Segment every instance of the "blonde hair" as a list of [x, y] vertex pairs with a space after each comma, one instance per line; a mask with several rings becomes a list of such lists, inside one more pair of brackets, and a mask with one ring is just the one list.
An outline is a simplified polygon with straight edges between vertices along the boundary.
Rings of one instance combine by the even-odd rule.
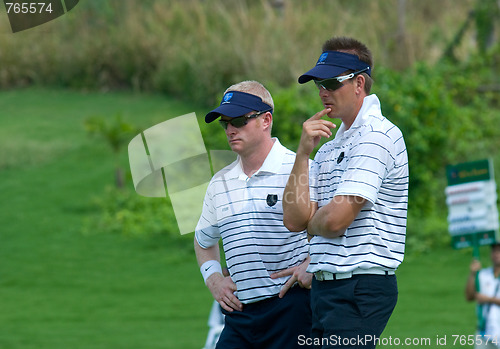
[[225, 94], [230, 91], [236, 91], [248, 93], [260, 97], [262, 101], [270, 106], [274, 111], [274, 103], [271, 95], [269, 91], [260, 83], [256, 81], [251, 80], [247, 80], [233, 85], [226, 89]]

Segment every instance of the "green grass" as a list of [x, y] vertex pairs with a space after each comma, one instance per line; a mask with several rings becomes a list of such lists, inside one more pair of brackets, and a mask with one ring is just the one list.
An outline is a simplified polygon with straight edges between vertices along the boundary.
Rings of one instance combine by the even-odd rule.
[[[382, 337], [387, 338], [398, 338], [402, 341], [406, 338], [431, 339], [432, 348], [450, 348], [463, 346], [453, 346], [453, 335], [470, 335], [475, 334], [475, 311], [474, 304], [465, 302], [464, 289], [468, 272], [468, 267], [472, 256], [470, 251], [465, 250], [457, 251], [450, 248], [442, 248], [420, 256], [409, 256], [402, 264], [397, 272], [399, 292], [399, 297], [397, 306]], [[436, 338], [446, 336], [448, 346], [436, 346]], [[481, 250], [485, 266], [488, 262], [489, 254], [486, 248]]]
[[[83, 221], [98, 214], [91, 204], [91, 198], [102, 193], [107, 184], [113, 184], [113, 166], [109, 151], [98, 142], [87, 137], [83, 130], [83, 120], [87, 115], [113, 113], [118, 108], [138, 122], [154, 124], [159, 117], [166, 118], [192, 111], [176, 102], [157, 97], [141, 97], [117, 94], [107, 95], [69, 93], [61, 91], [26, 90], [1, 92], [0, 97], [1, 142], [2, 156], [9, 155], [12, 159], [0, 172], [0, 229], [1, 233], [0, 254], [2, 261], [0, 265], [0, 348], [107, 348], [202, 348], [207, 330], [206, 322], [211, 303], [211, 296], [204, 286], [191, 250], [171, 249], [172, 239], [167, 236], [133, 239], [97, 232], [86, 236], [81, 233]], [[57, 149], [40, 156], [35, 152], [51, 148]], [[26, 140], [35, 145], [28, 149], [22, 144]]]
[[[120, 110], [126, 119], [146, 128], [171, 117], [195, 111], [192, 105], [162, 97], [121, 93], [104, 94], [35, 89], [0, 92], [0, 349], [62, 349], [169, 348], [198, 349], [203, 346], [208, 329], [206, 324], [211, 304], [211, 296], [202, 281], [190, 243], [191, 235], [180, 241], [166, 234], [147, 237], [128, 237], [104, 232], [82, 233], [85, 221], [96, 218], [99, 213], [92, 203], [92, 197], [104, 194], [106, 186], [113, 184], [113, 160], [110, 152], [102, 142], [87, 137], [83, 128], [83, 119], [91, 115], [113, 115]], [[397, 273], [400, 292], [398, 305], [382, 337], [389, 338], [431, 338], [434, 348], [454, 347], [452, 335], [474, 334], [475, 317], [473, 304], [464, 302], [463, 290], [472, 252], [442, 248], [427, 254], [408, 256]], [[448, 346], [436, 346], [436, 338], [447, 335]], [[488, 263], [488, 249], [482, 249], [484, 264]]]

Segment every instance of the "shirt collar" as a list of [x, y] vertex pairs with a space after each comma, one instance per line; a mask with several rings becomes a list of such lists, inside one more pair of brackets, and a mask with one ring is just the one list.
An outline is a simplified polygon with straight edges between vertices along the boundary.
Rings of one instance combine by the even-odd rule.
[[283, 157], [286, 149], [282, 146], [277, 138], [273, 137], [272, 139], [274, 142], [273, 146], [260, 169], [255, 173], [263, 172], [274, 173], [278, 173], [283, 161]]
[[365, 97], [362, 105], [353, 123], [347, 131], [343, 122], [340, 126], [336, 134], [340, 136], [349, 131], [355, 129], [359, 126], [366, 124], [368, 122], [368, 118], [372, 115], [382, 115], [381, 112], [380, 102], [378, 98], [374, 93], [370, 95]]

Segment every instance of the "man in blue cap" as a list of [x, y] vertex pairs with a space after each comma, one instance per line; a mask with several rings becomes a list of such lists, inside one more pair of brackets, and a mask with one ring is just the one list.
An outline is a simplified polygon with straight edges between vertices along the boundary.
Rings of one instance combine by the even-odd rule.
[[[195, 231], [194, 246], [201, 272], [207, 286], [222, 308], [225, 315], [225, 325], [216, 348], [221, 349], [269, 348], [274, 349], [309, 347], [305, 341], [311, 338], [311, 316], [309, 292], [312, 275], [305, 271], [309, 262], [307, 237], [305, 231], [291, 232], [283, 226], [283, 191], [295, 159], [295, 154], [280, 144], [279, 140], [271, 137], [274, 104], [270, 93], [259, 82], [245, 81], [227, 88], [219, 107], [208, 113], [204, 119], [208, 123], [218, 119], [226, 134], [230, 147], [238, 156], [237, 160], [217, 173], [210, 182], [205, 197], [201, 216]], [[218, 242], [221, 237], [229, 276], [224, 276], [221, 268]]]
[[[370, 93], [373, 63], [371, 53], [365, 45], [353, 38], [335, 37], [325, 42], [322, 53], [314, 67], [299, 78], [299, 84], [313, 80], [317, 87], [324, 108], [305, 122], [294, 165], [284, 195], [287, 199], [284, 203], [284, 224], [291, 231], [307, 230], [310, 241], [310, 263], [307, 271], [314, 274], [311, 293], [311, 305], [313, 313], [313, 336], [317, 345], [326, 348], [375, 348], [397, 301], [397, 287], [395, 271], [404, 258], [409, 171], [406, 148], [401, 131], [382, 115], [379, 101], [376, 95]], [[324, 117], [341, 119], [342, 123], [333, 139], [322, 146], [317, 152], [310, 172], [308, 163], [310, 155], [322, 137], [329, 138], [335, 125]], [[304, 177], [316, 181], [313, 187]]]

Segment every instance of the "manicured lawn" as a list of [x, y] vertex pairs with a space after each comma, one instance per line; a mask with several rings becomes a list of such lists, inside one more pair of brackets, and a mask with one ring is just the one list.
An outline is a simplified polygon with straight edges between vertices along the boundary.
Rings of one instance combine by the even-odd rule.
[[[35, 89], [0, 92], [0, 349], [62, 349], [169, 348], [198, 349], [203, 346], [208, 329], [206, 324], [211, 304], [211, 296], [202, 281], [191, 246], [192, 234], [181, 240], [167, 236], [129, 237], [97, 231], [84, 235], [82, 227], [100, 213], [92, 203], [92, 197], [102, 195], [106, 187], [113, 184], [113, 159], [105, 144], [86, 135], [83, 126], [83, 119], [92, 115], [113, 115], [120, 110], [126, 119], [146, 128], [168, 118], [196, 111], [200, 117], [203, 110], [194, 110], [192, 105], [163, 97], [120, 93], [104, 94]], [[472, 252], [443, 247], [427, 254], [408, 256], [398, 272], [400, 299], [383, 338], [430, 338], [432, 345], [413, 347], [440, 348], [453, 348], [453, 335], [473, 335], [475, 322], [474, 305], [464, 301], [463, 289]], [[447, 335], [447, 346], [437, 346], [436, 340]], [[488, 263], [488, 249], [482, 249], [484, 264]], [[122, 164], [129, 166], [125, 155]]]
[[126, 116], [148, 126], [158, 120], [190, 112], [189, 107], [160, 97], [68, 93], [63, 91], [28, 90], [0, 92], [0, 148], [3, 156], [9, 156], [0, 170], [0, 254], [2, 261], [0, 265], [0, 348], [107, 348], [202, 348], [208, 328], [206, 323], [211, 305], [211, 296], [204, 286], [189, 243], [185, 249], [173, 248], [171, 238], [158, 236], [149, 239], [131, 238], [99, 232], [84, 235], [81, 230], [86, 220], [98, 214], [90, 198], [101, 194], [106, 186], [113, 184], [113, 165], [110, 153], [101, 142], [87, 137], [83, 128], [83, 118], [93, 114], [107, 115], [121, 109]]
[[[399, 338], [403, 344], [406, 337], [412, 340], [431, 339], [432, 346], [418, 345], [412, 345], [416, 348], [460, 348], [465, 347], [457, 344], [453, 347], [454, 335], [470, 335], [475, 334], [475, 311], [473, 303], [466, 303], [464, 295], [464, 288], [471, 256], [471, 251], [456, 251], [450, 248], [441, 248], [425, 255], [419, 256], [409, 256], [399, 268], [398, 273], [399, 300], [395, 310], [382, 337], [387, 338]], [[446, 336], [447, 340], [447, 346], [437, 345], [436, 340]], [[484, 264], [488, 264], [488, 250], [483, 248]], [[390, 349], [397, 346], [382, 346]]]

